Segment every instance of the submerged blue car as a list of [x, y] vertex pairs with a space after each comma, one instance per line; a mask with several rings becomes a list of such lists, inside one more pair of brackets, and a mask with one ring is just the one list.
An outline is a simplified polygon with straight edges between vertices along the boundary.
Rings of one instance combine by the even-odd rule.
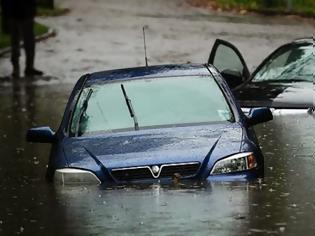
[[52, 143], [47, 175], [48, 179], [63, 184], [86, 183], [113, 184], [165, 182], [194, 179], [199, 180], [244, 180], [263, 177], [264, 167], [263, 157], [253, 129], [253, 125], [273, 119], [269, 108], [253, 108], [246, 117], [237, 104], [228, 86], [217, 70], [210, 65], [200, 65], [186, 64], [184, 65], [170, 65], [143, 67], [99, 72], [82, 76], [75, 86], [68, 102], [60, 127], [55, 134], [49, 127], [31, 128], [26, 135], [29, 142]]

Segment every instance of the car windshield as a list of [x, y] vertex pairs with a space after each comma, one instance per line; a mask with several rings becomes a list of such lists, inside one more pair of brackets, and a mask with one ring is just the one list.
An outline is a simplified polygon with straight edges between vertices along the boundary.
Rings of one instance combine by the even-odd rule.
[[306, 81], [313, 82], [315, 73], [315, 60], [314, 49], [312, 44], [302, 45], [295, 45], [281, 49], [270, 58], [261, 68], [254, 76], [253, 81], [259, 82], [260, 81], [272, 81], [287, 82]]
[[121, 80], [114, 82], [108, 82], [101, 84], [97, 84], [84, 88], [78, 101], [72, 117], [71, 128], [72, 133], [79, 136], [93, 132], [127, 130], [171, 126], [177, 126], [208, 123], [212, 122], [233, 121], [234, 117], [226, 100], [221, 90], [214, 79], [209, 76], [186, 76], [182, 77], [175, 77], [144, 79]]

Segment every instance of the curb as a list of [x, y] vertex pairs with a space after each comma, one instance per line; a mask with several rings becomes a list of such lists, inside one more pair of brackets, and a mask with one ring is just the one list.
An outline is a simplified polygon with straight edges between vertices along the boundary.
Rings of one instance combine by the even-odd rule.
[[[45, 40], [49, 38], [54, 37], [58, 34], [57, 33], [54, 29], [50, 28], [49, 28], [47, 33], [45, 33], [41, 35], [35, 37], [35, 41], [37, 42]], [[0, 49], [0, 57], [10, 52], [11, 51], [11, 47], [5, 47], [7, 48]], [[22, 42], [21, 44], [21, 48], [23, 46]]]

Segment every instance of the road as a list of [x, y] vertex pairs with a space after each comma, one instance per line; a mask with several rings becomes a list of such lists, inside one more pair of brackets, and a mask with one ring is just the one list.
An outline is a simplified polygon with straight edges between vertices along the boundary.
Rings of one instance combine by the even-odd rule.
[[[64, 7], [72, 9], [68, 15], [56, 18], [39, 18], [38, 20], [57, 30], [57, 37], [38, 43], [36, 65], [47, 73], [45, 77], [31, 81], [23, 79], [14, 82], [2, 79], [0, 83], [0, 184], [0, 235], [161, 235], [295, 235], [299, 234], [312, 235], [315, 231], [314, 220], [315, 212], [315, 163], [314, 150], [315, 136], [313, 130], [315, 119], [306, 113], [276, 116], [273, 121], [255, 128], [265, 156], [265, 179], [247, 183], [209, 183], [204, 185], [166, 186], [155, 185], [144, 187], [134, 186], [117, 189], [103, 189], [99, 187], [68, 187], [56, 186], [46, 183], [44, 178], [49, 152], [49, 145], [28, 144], [24, 141], [26, 128], [38, 125], [49, 125], [56, 130], [58, 126], [70, 91], [80, 75], [93, 71], [144, 65], [142, 26], [147, 25], [147, 41], [149, 64], [159, 64], [195, 62], [206, 62], [215, 38], [221, 38], [233, 42], [243, 53], [250, 68], [255, 67], [261, 60], [278, 46], [299, 37], [311, 36], [314, 32], [314, 27], [306, 21], [292, 17], [263, 17], [255, 15], [239, 16], [228, 13], [215, 13], [200, 9], [192, 8], [182, 0], [169, 1], [165, 0], [107, 0], [64, 0], [58, 2]], [[0, 59], [0, 78], [10, 74], [9, 54]]]
[[[314, 27], [300, 19], [295, 19], [291, 17], [260, 17], [253, 15], [241, 17], [226, 13], [222, 14], [208, 12], [204, 10], [189, 7], [184, 0], [175, 0], [171, 1], [163, 0], [150, 1], [144, 0], [110, 0], [106, 1], [100, 0], [87, 1], [81, 0], [60, 1], [62, 6], [71, 8], [71, 13], [65, 17], [40, 19], [37, 20], [48, 25], [57, 31], [58, 37], [48, 40], [37, 45], [37, 66], [42, 69], [49, 75], [59, 78], [59, 82], [73, 83], [83, 73], [115, 68], [140, 66], [144, 64], [144, 56], [142, 32], [142, 27], [146, 25], [149, 27], [147, 31], [148, 56], [150, 64], [184, 63], [189, 62], [206, 63], [215, 38], [222, 38], [235, 44], [242, 51], [250, 69], [255, 66], [267, 55], [280, 45], [293, 39], [313, 35]], [[2, 59], [0, 65], [0, 76], [9, 75], [11, 70], [9, 61]]]

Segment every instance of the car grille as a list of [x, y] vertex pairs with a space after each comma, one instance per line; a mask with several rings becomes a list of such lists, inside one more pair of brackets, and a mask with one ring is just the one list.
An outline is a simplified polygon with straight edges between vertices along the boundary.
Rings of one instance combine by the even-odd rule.
[[164, 164], [159, 166], [160, 170], [158, 173], [154, 174], [152, 170], [152, 166], [143, 166], [126, 168], [122, 168], [112, 169], [111, 173], [114, 178], [120, 181], [125, 181], [143, 179], [169, 178], [173, 178], [174, 174], [178, 174], [182, 177], [191, 177], [196, 175], [198, 171], [200, 166], [200, 162], [191, 162], [189, 163]]

